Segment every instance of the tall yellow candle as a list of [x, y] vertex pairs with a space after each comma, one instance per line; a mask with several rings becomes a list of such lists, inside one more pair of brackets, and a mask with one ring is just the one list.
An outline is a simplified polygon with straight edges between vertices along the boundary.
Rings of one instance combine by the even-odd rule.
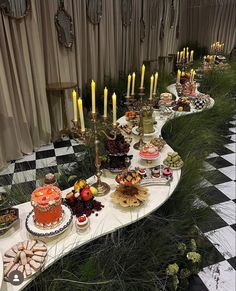
[[154, 78], [153, 74], [150, 79], [150, 95], [149, 99], [152, 100], [153, 86]]
[[81, 131], [84, 132], [85, 130], [84, 116], [83, 111], [83, 105], [81, 97], [80, 99], [79, 97], [78, 102], [79, 114], [81, 127]]
[[181, 51], [180, 54], [180, 58], [179, 62], [181, 62], [183, 57], [183, 51]]
[[77, 100], [76, 91], [74, 90], [72, 91], [73, 105], [73, 113], [74, 111], [73, 117], [73, 121], [76, 122], [78, 121], [77, 105]]
[[91, 84], [92, 98], [92, 113], [95, 114], [96, 112], [96, 104], [95, 95], [95, 91], [96, 85], [94, 81], [92, 80]]
[[154, 84], [154, 88], [153, 93], [156, 94], [157, 92], [157, 86], [158, 76], [158, 72], [156, 72], [155, 75]]
[[193, 56], [194, 52], [195, 51], [191, 50], [190, 55], [190, 62], [193, 62]]
[[176, 83], [180, 83], [181, 72], [178, 68], [177, 75]]
[[141, 79], [140, 88], [143, 88], [144, 86], [144, 80], [145, 70], [145, 66], [143, 63], [141, 71]]
[[185, 60], [185, 48], [183, 48], [183, 57]]
[[131, 95], [134, 95], [135, 85], [135, 72], [133, 72], [132, 77], [132, 90]]
[[112, 98], [113, 112], [113, 126], [116, 126], [117, 115], [116, 100], [116, 95], [117, 94], [113, 93]]
[[189, 62], [189, 52], [187, 50], [186, 55], [186, 61]]
[[128, 77], [127, 90], [127, 97], [130, 97], [130, 90], [131, 80], [131, 76], [129, 73]]
[[104, 91], [104, 117], [107, 117], [107, 100], [108, 94], [108, 90], [105, 86]]
[[180, 54], [178, 50], [177, 55], [177, 64], [179, 62], [179, 58]]

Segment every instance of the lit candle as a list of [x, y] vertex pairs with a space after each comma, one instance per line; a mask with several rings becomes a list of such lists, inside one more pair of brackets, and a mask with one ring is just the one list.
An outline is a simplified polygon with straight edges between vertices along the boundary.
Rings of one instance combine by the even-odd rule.
[[157, 92], [157, 86], [158, 76], [158, 72], [156, 72], [155, 75], [154, 84], [154, 88], [153, 93], [156, 94]]
[[112, 96], [113, 111], [113, 126], [116, 126], [117, 113], [116, 112], [117, 108], [116, 107], [116, 95], [114, 92]]
[[180, 54], [178, 50], [177, 55], [177, 64], [179, 61], [179, 56]]
[[189, 62], [189, 52], [187, 50], [186, 55], [186, 62]]
[[104, 91], [104, 117], [107, 117], [107, 102], [108, 90], [105, 86]]
[[133, 72], [132, 77], [132, 90], [131, 95], [134, 95], [135, 85], [135, 72]]
[[131, 76], [129, 73], [128, 77], [127, 90], [127, 97], [130, 97], [130, 90], [131, 80]]
[[153, 86], [154, 78], [153, 74], [150, 79], [150, 95], [149, 99], [152, 100]]
[[185, 59], [185, 48], [183, 48], [183, 59]]
[[190, 62], [193, 62], [193, 56], [194, 52], [195, 51], [191, 50], [190, 55]]
[[178, 68], [177, 75], [176, 83], [180, 83], [180, 80], [181, 72]]
[[143, 88], [144, 82], [145, 69], [145, 65], [143, 63], [141, 71], [141, 79], [140, 88]]
[[79, 114], [81, 127], [81, 131], [84, 132], [85, 132], [84, 116], [83, 111], [83, 105], [82, 100], [80, 97], [78, 100]]
[[76, 122], [78, 121], [77, 110], [77, 99], [76, 92], [74, 89], [72, 92], [73, 104], [73, 108], [74, 114], [73, 121]]
[[179, 62], [181, 62], [183, 57], [183, 51], [181, 51], [180, 54], [180, 58]]
[[92, 98], [92, 113], [95, 114], [96, 113], [96, 109], [94, 108], [96, 108], [95, 93], [95, 89], [96, 85], [94, 81], [92, 80], [91, 84]]

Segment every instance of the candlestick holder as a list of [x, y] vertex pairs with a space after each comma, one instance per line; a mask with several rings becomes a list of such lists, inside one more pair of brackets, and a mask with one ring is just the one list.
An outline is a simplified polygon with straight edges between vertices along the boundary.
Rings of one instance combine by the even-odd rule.
[[[119, 128], [118, 130], [117, 124], [113, 124], [113, 127], [111, 132], [109, 132], [109, 136], [106, 132], [108, 128], [108, 118], [103, 116], [102, 116], [101, 120], [102, 126], [103, 129], [98, 128], [98, 119], [100, 120], [99, 116], [95, 113], [91, 113], [92, 128], [90, 129], [85, 129], [85, 131], [81, 131], [81, 130], [78, 125], [78, 124], [77, 120], [76, 122], [72, 120], [73, 126], [71, 130], [72, 132], [73, 139], [79, 143], [81, 143], [88, 144], [90, 141], [92, 137], [94, 141], [95, 155], [95, 160], [96, 174], [97, 182], [92, 185], [97, 188], [98, 194], [97, 192], [97, 196], [103, 196], [107, 194], [110, 190], [110, 186], [106, 183], [102, 181], [101, 180], [102, 172], [100, 168], [101, 168], [101, 162], [99, 154], [99, 142], [100, 144], [99, 137], [100, 135], [104, 134], [108, 139], [115, 140], [118, 133], [119, 133]], [[110, 137], [110, 134], [112, 134], [112, 137]]]
[[139, 141], [134, 144], [133, 147], [133, 148], [137, 150], [141, 150], [146, 143], [143, 140], [144, 136], [143, 123], [143, 113], [142, 115], [143, 111], [141, 107], [140, 111], [140, 115], [139, 128], [139, 137], [140, 135]]

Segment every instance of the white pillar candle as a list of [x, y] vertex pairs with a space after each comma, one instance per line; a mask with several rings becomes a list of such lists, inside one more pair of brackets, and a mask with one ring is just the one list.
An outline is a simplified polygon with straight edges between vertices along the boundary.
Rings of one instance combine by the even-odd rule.
[[140, 88], [143, 88], [144, 86], [144, 80], [145, 70], [145, 66], [143, 63], [141, 73], [141, 79]]
[[107, 100], [108, 94], [108, 90], [105, 86], [104, 91], [104, 117], [107, 117]]
[[96, 85], [94, 81], [92, 80], [91, 84], [92, 98], [92, 113], [95, 114], [96, 112], [96, 104], [95, 95], [95, 91]]
[[133, 72], [132, 77], [132, 90], [131, 95], [134, 95], [135, 85], [135, 72]]
[[158, 76], [158, 72], [156, 72], [155, 75], [154, 84], [154, 88], [153, 93], [156, 94], [157, 92], [157, 86]]
[[85, 132], [85, 125], [84, 121], [83, 106], [82, 100], [80, 97], [78, 100], [79, 114], [81, 127], [81, 131], [84, 132]]
[[116, 100], [116, 95], [117, 94], [113, 93], [112, 98], [113, 112], [113, 126], [116, 126], [117, 115]]
[[78, 121], [77, 105], [77, 100], [76, 91], [74, 90], [72, 91], [73, 105], [73, 114], [74, 112], [73, 117], [73, 121], [76, 122]]
[[153, 86], [154, 78], [153, 74], [150, 79], [150, 95], [149, 99], [152, 100]]
[[129, 73], [128, 77], [127, 90], [127, 95], [126, 93], [127, 97], [130, 97], [130, 90], [131, 80], [131, 76]]

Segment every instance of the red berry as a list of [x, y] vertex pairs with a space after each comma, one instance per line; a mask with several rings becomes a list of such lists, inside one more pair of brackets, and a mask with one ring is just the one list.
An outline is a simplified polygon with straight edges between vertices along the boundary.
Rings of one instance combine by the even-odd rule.
[[82, 216], [78, 217], [78, 219], [79, 222], [83, 222], [87, 219], [86, 218], [85, 216]]

